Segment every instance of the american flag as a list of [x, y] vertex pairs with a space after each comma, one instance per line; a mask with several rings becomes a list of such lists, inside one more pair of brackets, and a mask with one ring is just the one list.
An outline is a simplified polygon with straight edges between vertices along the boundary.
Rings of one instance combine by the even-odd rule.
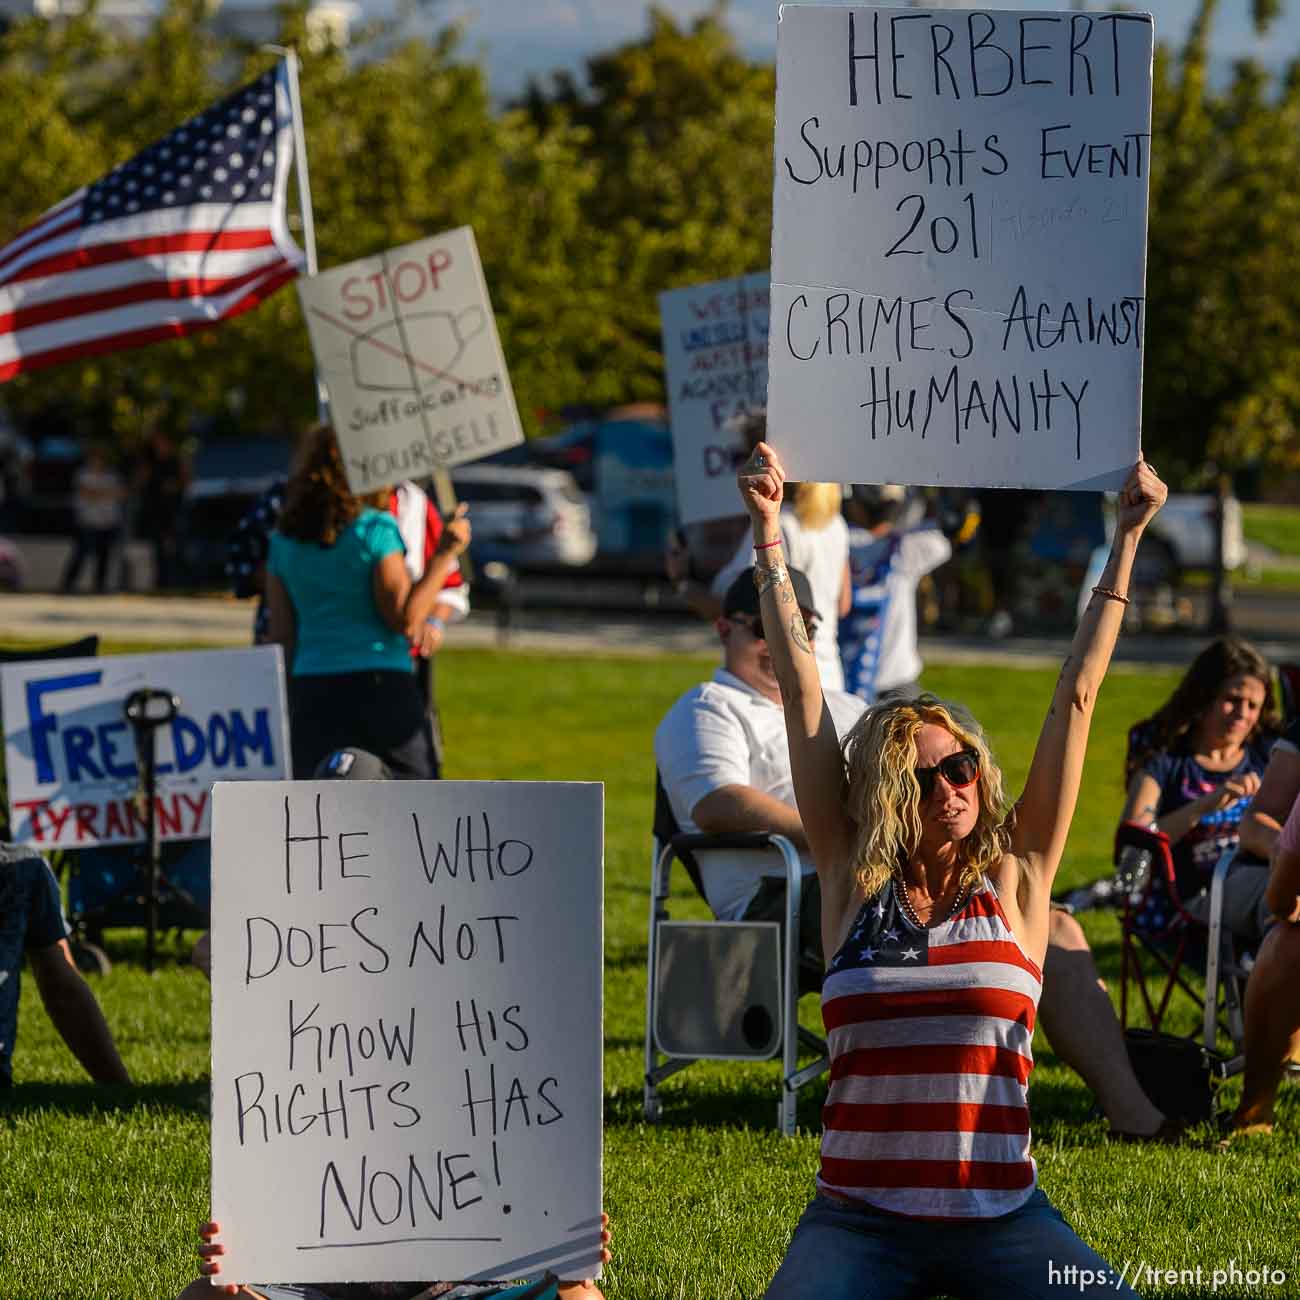
[[950, 920], [922, 929], [907, 920], [891, 885], [864, 904], [847, 939], [828, 967], [822, 1006], [832, 1064], [824, 1121], [819, 1190], [903, 1215], [953, 1219], [993, 1218], [1016, 1209], [1032, 1193], [1036, 1171], [1029, 1152], [1027, 1085], [1033, 1063], [1031, 1044], [1042, 973], [1022, 949], [990, 884], [978, 888]]
[[283, 63], [52, 208], [0, 251], [0, 383], [22, 372], [180, 336], [247, 311], [297, 275], [304, 260], [285, 225], [285, 198], [292, 153], [292, 123], [286, 69]]

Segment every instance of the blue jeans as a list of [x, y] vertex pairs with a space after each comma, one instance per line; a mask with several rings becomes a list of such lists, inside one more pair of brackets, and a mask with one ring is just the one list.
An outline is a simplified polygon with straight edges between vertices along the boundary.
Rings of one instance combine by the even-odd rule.
[[912, 1219], [816, 1195], [803, 1214], [780, 1269], [766, 1293], [767, 1300], [917, 1300], [947, 1294], [962, 1300], [1073, 1300], [1107, 1297], [1117, 1300], [1139, 1300], [1133, 1289], [1075, 1234], [1041, 1189], [1036, 1189], [1022, 1208], [992, 1220], [937, 1222]]

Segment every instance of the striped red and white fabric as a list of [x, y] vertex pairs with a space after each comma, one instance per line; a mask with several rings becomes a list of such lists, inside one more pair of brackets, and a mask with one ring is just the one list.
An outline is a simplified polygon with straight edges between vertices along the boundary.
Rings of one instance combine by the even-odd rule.
[[292, 121], [286, 69], [282, 64], [55, 206], [0, 251], [0, 379], [78, 358], [130, 348], [192, 332], [247, 311], [297, 275], [304, 261], [285, 223], [285, 198], [292, 155]]
[[1029, 1153], [1028, 1079], [1033, 1066], [1031, 1044], [1042, 973], [1020, 948], [991, 885], [986, 881], [951, 920], [925, 931], [907, 922], [889, 886], [864, 905], [847, 940], [830, 964], [821, 997], [832, 1065], [817, 1186], [822, 1193], [911, 1217], [966, 1220], [997, 1217], [1021, 1206], [1033, 1192], [1037, 1170]]

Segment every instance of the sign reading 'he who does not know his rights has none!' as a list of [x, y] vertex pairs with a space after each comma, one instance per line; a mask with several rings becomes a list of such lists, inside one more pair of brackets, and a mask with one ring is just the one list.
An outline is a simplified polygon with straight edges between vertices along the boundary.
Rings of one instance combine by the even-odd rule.
[[297, 281], [319, 373], [328, 392], [331, 420], [338, 436], [351, 489], [364, 493], [483, 457], [521, 442], [523, 437], [472, 230], [464, 227]]
[[768, 425], [792, 479], [1097, 489], [1117, 487], [1138, 456], [1139, 439], [1153, 29], [1150, 15], [784, 5], [779, 19]]
[[219, 783], [214, 793], [213, 864], [212, 1205], [226, 1248], [222, 1279], [245, 1281], [503, 1280], [550, 1271], [561, 1277], [591, 1277], [600, 1270], [603, 788], [599, 784], [456, 782]]
[[663, 292], [659, 296], [666, 380], [669, 399], [679, 523], [687, 524], [736, 514], [735, 470], [745, 450], [735, 424], [746, 411], [766, 405], [767, 393], [769, 277], [766, 271]]
[[0, 666], [11, 838], [42, 849], [82, 849], [144, 841], [149, 824], [136, 798], [140, 783], [132, 728], [124, 716], [124, 703], [133, 692], [145, 688], [169, 691], [181, 700], [178, 714], [155, 730], [156, 792], [153, 814], [162, 840], [195, 840], [209, 836], [212, 783], [217, 780], [269, 780], [289, 776], [289, 739], [282, 654], [279, 646], [22, 662]]

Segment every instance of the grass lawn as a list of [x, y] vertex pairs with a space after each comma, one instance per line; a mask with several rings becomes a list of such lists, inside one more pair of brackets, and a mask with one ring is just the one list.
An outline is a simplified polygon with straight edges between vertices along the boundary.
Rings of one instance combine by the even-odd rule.
[[[696, 1065], [663, 1085], [664, 1121], [648, 1128], [640, 1115], [653, 727], [676, 695], [710, 673], [711, 660], [686, 657], [631, 659], [450, 651], [440, 661], [439, 685], [451, 778], [602, 780], [606, 785], [605, 1195], [616, 1230], [616, 1259], [603, 1284], [611, 1300], [759, 1296], [776, 1268], [814, 1179], [822, 1091], [813, 1088], [800, 1108], [801, 1136], [787, 1141], [775, 1133], [776, 1065]], [[45, 1019], [29, 979], [24, 985], [14, 1089], [0, 1104], [0, 1298], [18, 1300], [58, 1297], [168, 1297], [194, 1274], [195, 1230], [207, 1208], [208, 988], [171, 947], [159, 974], [143, 974], [138, 931], [113, 932], [115, 968], [95, 985], [138, 1086], [126, 1091], [89, 1086]], [[1207, 1295], [1210, 1271], [1229, 1264], [1286, 1269], [1288, 1283], [1251, 1293], [1271, 1297], [1300, 1295], [1295, 1225], [1300, 1193], [1300, 1110], [1295, 1089], [1284, 1094], [1280, 1135], [1220, 1154], [1196, 1148], [1150, 1149], [1109, 1145], [1088, 1094], [1039, 1037], [1032, 1089], [1036, 1153], [1042, 1184], [1069, 1220], [1116, 1268], [1141, 1260], [1158, 1269], [1204, 1269], [1205, 1283], [1142, 1286], [1143, 1296]], [[1173, 675], [1116, 670], [1101, 697], [1080, 801], [1061, 882], [1083, 882], [1108, 871], [1110, 841], [1121, 800], [1120, 767], [1125, 729], [1171, 689]], [[927, 672], [928, 687], [969, 703], [987, 725], [1013, 792], [1022, 783], [1055, 673], [994, 667], [952, 667]], [[1104, 971], [1117, 985], [1117, 926], [1109, 917], [1086, 921]], [[1191, 1007], [1181, 1007], [1179, 1028], [1193, 1027]], [[817, 1005], [808, 999], [803, 1016], [816, 1025]]]
[[[1254, 572], [1242, 567], [1231, 574], [1231, 584], [1236, 591], [1279, 593], [1300, 593], [1300, 568], [1264, 567]], [[1182, 574], [1182, 583], [1185, 588], [1207, 590], [1212, 586], [1212, 575], [1207, 571], [1189, 571]]]
[[1248, 541], [1267, 546], [1281, 554], [1293, 557], [1300, 557], [1300, 507], [1280, 505], [1244, 504], [1243, 509], [1243, 531]]
[[1292, 593], [1300, 592], [1300, 569], [1265, 567], [1254, 573], [1239, 573], [1234, 575], [1233, 582], [1238, 589], [1250, 591]]

